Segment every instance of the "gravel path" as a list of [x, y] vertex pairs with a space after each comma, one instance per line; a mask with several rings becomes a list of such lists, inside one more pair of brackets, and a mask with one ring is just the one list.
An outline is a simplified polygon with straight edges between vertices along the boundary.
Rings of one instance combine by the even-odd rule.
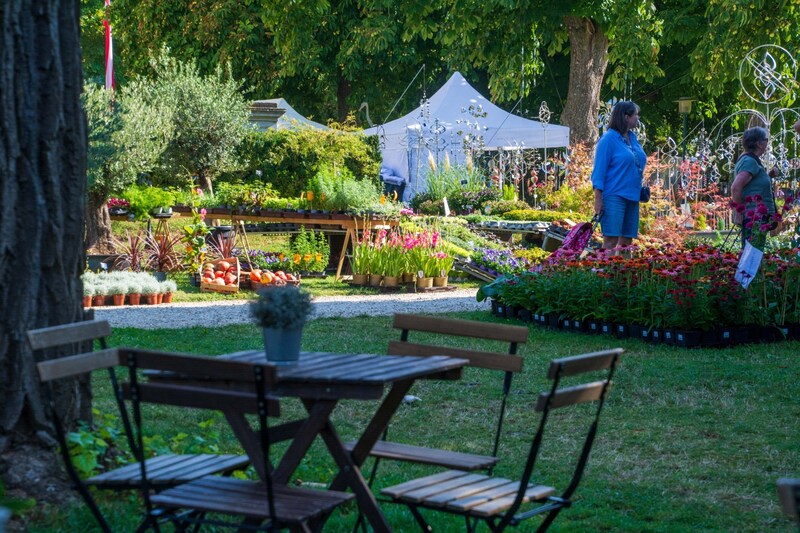
[[[490, 306], [488, 300], [478, 303], [475, 298], [476, 289], [458, 289], [451, 291], [420, 293], [398, 293], [362, 296], [339, 296], [314, 298], [314, 311], [313, 318], [390, 315], [396, 312], [428, 313], [488, 310]], [[174, 329], [195, 326], [219, 326], [251, 322], [247, 300], [231, 301], [167, 304], [152, 306], [106, 306], [94, 308], [96, 319], [108, 320], [112, 327], [131, 327], [145, 329], [167, 328]]]

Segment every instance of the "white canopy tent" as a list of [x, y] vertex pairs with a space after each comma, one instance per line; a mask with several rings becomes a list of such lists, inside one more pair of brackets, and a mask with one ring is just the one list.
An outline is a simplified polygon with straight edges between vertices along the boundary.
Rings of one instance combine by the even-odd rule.
[[275, 129], [296, 129], [305, 127], [309, 127], [324, 130], [331, 129], [324, 125], [310, 120], [305, 117], [292, 108], [285, 99], [281, 98], [265, 99], [264, 102], [275, 103], [279, 109], [285, 109], [284, 114], [278, 118]]
[[427, 190], [426, 176], [428, 151], [440, 164], [446, 151], [452, 164], [465, 163], [464, 140], [481, 136], [484, 150], [567, 147], [569, 140], [569, 127], [539, 122], [508, 113], [492, 103], [471, 86], [459, 72], [455, 72], [445, 84], [421, 106], [405, 116], [382, 125], [364, 130], [364, 135], [379, 135], [383, 160], [381, 174], [386, 183], [407, 184], [403, 199], [407, 201], [417, 193]]

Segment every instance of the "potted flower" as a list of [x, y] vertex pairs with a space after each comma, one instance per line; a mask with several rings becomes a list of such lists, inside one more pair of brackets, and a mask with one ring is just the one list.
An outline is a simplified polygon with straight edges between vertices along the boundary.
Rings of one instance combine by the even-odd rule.
[[128, 280], [127, 291], [128, 301], [129, 305], [139, 305], [141, 300], [142, 286], [141, 282], [135, 277], [133, 276]]
[[96, 307], [105, 305], [105, 298], [108, 293], [108, 286], [103, 280], [99, 280], [94, 284], [93, 299], [93, 306]]
[[262, 327], [267, 360], [279, 364], [294, 364], [298, 359], [301, 345], [302, 329], [311, 314], [312, 306], [310, 294], [292, 286], [277, 286], [261, 290], [258, 294], [258, 298], [251, 303], [250, 311], [255, 322]]
[[164, 281], [160, 282], [160, 291], [163, 295], [163, 303], [172, 303], [173, 294], [177, 289], [177, 285], [175, 281], [169, 279]]
[[149, 280], [143, 280], [142, 285], [141, 294], [144, 296], [146, 304], [153, 305], [157, 303], [157, 298], [159, 287], [157, 280], [156, 281], [154, 277]]
[[124, 304], [125, 296], [127, 289], [127, 285], [120, 279], [116, 279], [109, 284], [108, 288], [108, 292], [112, 297], [114, 306], [120, 306]]
[[95, 289], [94, 283], [84, 278], [83, 283], [83, 308], [91, 308]]

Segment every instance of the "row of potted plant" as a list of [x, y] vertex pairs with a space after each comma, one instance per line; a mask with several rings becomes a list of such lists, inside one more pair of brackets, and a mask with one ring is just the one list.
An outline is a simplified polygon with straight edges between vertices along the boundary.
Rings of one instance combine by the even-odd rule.
[[753, 334], [784, 337], [792, 335], [800, 321], [800, 263], [797, 250], [784, 250], [766, 256], [757, 275], [746, 290], [736, 279], [739, 255], [704, 246], [693, 250], [665, 249], [627, 250], [628, 257], [596, 251], [583, 258], [576, 256], [550, 260], [533, 270], [503, 277], [479, 289], [479, 300], [491, 296], [501, 307], [546, 317], [551, 325], [578, 324], [577, 329], [586, 329], [594, 322], [600, 329], [619, 334], [633, 333], [640, 338], [652, 337], [652, 332], [661, 332], [660, 337], [680, 334], [689, 343], [719, 341], [721, 335], [731, 336], [735, 330], [740, 340], [749, 340]]
[[442, 286], [447, 284], [447, 278], [454, 264], [454, 257], [443, 250], [440, 245], [440, 235], [437, 231], [405, 232], [397, 228], [390, 231], [383, 229], [375, 231], [365, 228], [360, 239], [354, 244], [352, 262], [354, 284], [365, 284], [368, 277], [370, 285], [396, 286], [400, 283], [416, 280], [419, 287]]
[[165, 303], [171, 303], [173, 294], [177, 289], [177, 284], [172, 280], [159, 281], [150, 274], [125, 271], [114, 271], [107, 273], [101, 273], [85, 272], [81, 277], [83, 285], [83, 307], [110, 305], [122, 305], [126, 303], [130, 305]]

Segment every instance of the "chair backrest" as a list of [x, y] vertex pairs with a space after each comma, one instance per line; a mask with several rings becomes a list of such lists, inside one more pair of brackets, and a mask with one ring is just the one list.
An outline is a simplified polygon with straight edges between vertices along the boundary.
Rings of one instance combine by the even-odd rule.
[[[107, 321], [90, 320], [27, 331], [27, 338], [37, 362], [37, 370], [59, 445], [59, 451], [70, 479], [81, 495], [103, 531], [111, 531], [111, 529], [79, 475], [70, 455], [67, 441], [65, 424], [56, 407], [56, 399], [52, 387], [53, 382], [62, 379], [83, 377], [96, 370], [107, 369], [111, 378], [114, 389], [119, 391], [114, 368], [120, 364], [119, 349], [107, 347], [106, 339], [111, 333], [111, 328]], [[129, 444], [133, 444], [127, 417], [119, 395], [116, 394]], [[99, 341], [102, 350], [92, 352], [95, 339]], [[45, 355], [57, 357], [44, 360]]]
[[[443, 355], [470, 360], [468, 366], [492, 370], [504, 371], [504, 383], [493, 442], [492, 456], [497, 456], [506, 406], [512, 383], [513, 373], [522, 371], [523, 358], [517, 355], [518, 346], [526, 342], [529, 330], [525, 327], [475, 321], [409, 314], [394, 314], [393, 327], [401, 330], [400, 341], [390, 341], [387, 352], [390, 355], [401, 355], [420, 356]], [[460, 348], [440, 344], [409, 342], [410, 331], [435, 334], [439, 336], [450, 336], [495, 341], [508, 344], [505, 352], [484, 351]]]
[[777, 488], [782, 510], [786, 515], [796, 521], [800, 527], [800, 479], [792, 478], [780, 478], [777, 483]]
[[[596, 434], [600, 416], [619, 358], [625, 352], [621, 347], [606, 350], [553, 360], [549, 366], [547, 376], [552, 382], [550, 389], [540, 393], [535, 408], [537, 412], [541, 413], [539, 425], [533, 439], [520, 482], [520, 487], [514, 503], [504, 516], [500, 523], [508, 525], [524, 501], [526, 489], [531, 477], [540, 448], [550, 411], [558, 408], [590, 402], [598, 402], [579, 457], [570, 482], [559, 498], [565, 501], [569, 500], [579, 484], [589, 456]], [[605, 371], [605, 376], [599, 380], [561, 388], [561, 379], [597, 371]], [[556, 514], [552, 512], [547, 520], [552, 521]]]

